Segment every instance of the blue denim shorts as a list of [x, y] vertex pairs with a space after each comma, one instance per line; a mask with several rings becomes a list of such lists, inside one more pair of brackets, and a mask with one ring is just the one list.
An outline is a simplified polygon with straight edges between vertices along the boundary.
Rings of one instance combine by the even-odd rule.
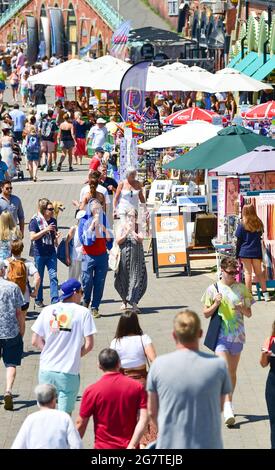
[[227, 352], [232, 355], [236, 355], [240, 353], [243, 349], [243, 343], [235, 342], [230, 342], [228, 341], [224, 338], [219, 338], [215, 349], [215, 353], [220, 352]]
[[0, 339], [0, 358], [1, 356], [6, 367], [13, 367], [20, 366], [23, 352], [23, 342], [21, 334], [19, 334], [13, 338], [4, 339]]
[[51, 384], [55, 386], [57, 390], [58, 400], [58, 409], [66, 412], [70, 414], [73, 412], [79, 389], [80, 383], [80, 376], [72, 374], [51, 371], [43, 370], [39, 370], [39, 384]]

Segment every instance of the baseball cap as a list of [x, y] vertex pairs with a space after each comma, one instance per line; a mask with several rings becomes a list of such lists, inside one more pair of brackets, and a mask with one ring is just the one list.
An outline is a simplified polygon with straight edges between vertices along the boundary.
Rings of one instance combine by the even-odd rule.
[[104, 147], [96, 147], [95, 149], [95, 153], [96, 152], [104, 153], [106, 151], [102, 148]]
[[96, 123], [100, 123], [104, 124], [107, 122], [102, 118], [98, 118], [96, 121]]
[[165, 98], [163, 94], [159, 94], [158, 96], [158, 100], [164, 100]]
[[62, 296], [61, 294], [60, 299], [62, 301], [70, 297], [77, 291], [81, 288], [81, 283], [74, 278], [71, 278], [63, 283], [60, 287], [62, 292]]

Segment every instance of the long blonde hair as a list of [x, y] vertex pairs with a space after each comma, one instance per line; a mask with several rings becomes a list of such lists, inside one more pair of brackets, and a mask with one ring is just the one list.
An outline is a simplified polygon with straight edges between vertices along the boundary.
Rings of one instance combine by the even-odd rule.
[[264, 232], [264, 227], [262, 222], [260, 218], [257, 216], [255, 208], [252, 204], [247, 204], [249, 205], [244, 205], [242, 211], [242, 222], [245, 229], [246, 230], [250, 232]]
[[13, 218], [11, 214], [6, 210], [1, 213], [0, 218], [0, 239], [1, 241], [10, 239], [10, 235], [13, 234], [17, 235], [20, 238], [22, 238], [21, 233], [17, 228]]

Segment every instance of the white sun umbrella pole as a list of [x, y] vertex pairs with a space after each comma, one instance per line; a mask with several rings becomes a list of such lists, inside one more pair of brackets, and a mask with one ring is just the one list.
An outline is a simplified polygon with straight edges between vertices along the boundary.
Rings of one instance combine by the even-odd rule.
[[268, 84], [252, 78], [232, 68], [226, 68], [219, 71], [214, 75], [214, 79], [211, 85], [214, 87], [216, 92], [225, 92], [232, 91], [230, 92], [247, 91], [255, 92], [267, 89], [273, 90], [272, 86]]

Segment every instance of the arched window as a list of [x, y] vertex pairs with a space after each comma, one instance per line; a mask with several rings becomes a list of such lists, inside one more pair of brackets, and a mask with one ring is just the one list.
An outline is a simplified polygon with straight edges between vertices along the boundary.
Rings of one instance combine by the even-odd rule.
[[19, 36], [21, 40], [22, 39], [26, 38], [26, 25], [25, 21], [22, 21], [21, 25], [20, 26]]
[[80, 47], [85, 47], [87, 44], [88, 46], [89, 41], [88, 24], [86, 19], [83, 19], [81, 22], [80, 39]]
[[47, 16], [47, 12], [46, 7], [44, 4], [42, 4], [40, 14], [41, 17], [45, 17]]
[[77, 37], [77, 22], [74, 8], [72, 3], [70, 3], [68, 8], [67, 23], [67, 36], [69, 44], [69, 53], [73, 58], [77, 53], [77, 42], [78, 44]]
[[99, 57], [103, 56], [103, 45], [102, 36], [100, 32], [98, 36], [99, 39], [97, 45], [97, 57]]

